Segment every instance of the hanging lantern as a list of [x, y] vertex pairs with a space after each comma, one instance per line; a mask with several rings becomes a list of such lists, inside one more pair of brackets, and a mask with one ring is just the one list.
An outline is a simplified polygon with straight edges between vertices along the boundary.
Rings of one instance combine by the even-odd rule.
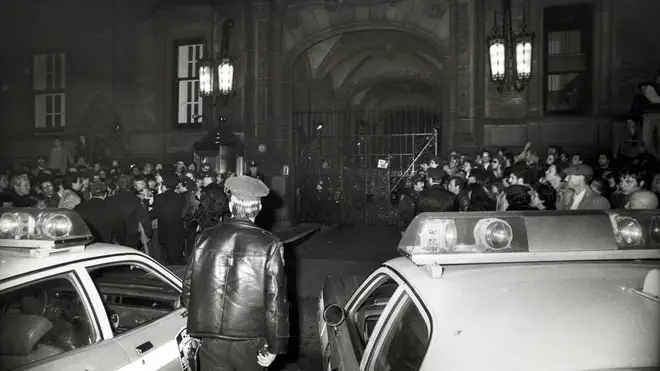
[[233, 88], [233, 82], [234, 66], [229, 58], [223, 58], [220, 62], [218, 66], [218, 82], [219, 84], [218, 89], [223, 95], [227, 95], [232, 92]]
[[533, 36], [523, 28], [521, 32], [515, 37], [516, 43], [515, 61], [516, 65], [516, 84], [523, 87], [530, 80], [532, 68], [531, 65], [532, 61], [533, 41]]
[[207, 97], [212, 95], [214, 91], [214, 63], [211, 59], [207, 59], [199, 62], [199, 94], [204, 97]]
[[532, 57], [534, 33], [527, 31], [526, 15], [524, 9], [519, 33], [513, 33], [513, 22], [511, 0], [502, 0], [502, 24], [498, 26], [498, 16], [494, 12], [494, 20], [493, 35], [487, 38], [491, 80], [496, 86], [498, 92], [502, 92], [506, 89], [522, 92], [532, 76]]
[[495, 36], [488, 39], [490, 63], [491, 80], [496, 83], [500, 83], [504, 81], [506, 77], [506, 56], [505, 41], [503, 37]]

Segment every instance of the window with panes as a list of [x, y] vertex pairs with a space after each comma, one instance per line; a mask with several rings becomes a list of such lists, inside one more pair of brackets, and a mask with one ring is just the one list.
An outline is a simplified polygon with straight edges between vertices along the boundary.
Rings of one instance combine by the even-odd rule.
[[59, 131], [64, 130], [66, 123], [66, 57], [64, 53], [47, 53], [33, 56], [33, 87], [35, 103], [35, 129], [38, 131]]
[[204, 54], [204, 43], [200, 40], [180, 43], [177, 43], [175, 48], [176, 54], [176, 121], [177, 127], [183, 127], [202, 124], [203, 102], [199, 94], [198, 65]]
[[591, 72], [592, 48], [592, 17], [593, 9], [591, 4], [581, 4], [577, 5], [545, 8], [544, 12], [545, 98], [545, 112], [552, 113], [585, 114], [589, 113], [592, 93], [591, 84], [592, 76]]

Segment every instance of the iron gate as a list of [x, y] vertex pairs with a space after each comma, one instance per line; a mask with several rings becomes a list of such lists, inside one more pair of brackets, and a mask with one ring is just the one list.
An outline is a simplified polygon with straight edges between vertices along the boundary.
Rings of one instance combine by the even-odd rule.
[[298, 214], [302, 221], [356, 224], [394, 225], [398, 222], [398, 196], [392, 190], [419, 156], [437, 154], [438, 129], [441, 124], [441, 113], [424, 109], [400, 109], [394, 110], [336, 112], [294, 112], [296, 132], [297, 173], [296, 196]]

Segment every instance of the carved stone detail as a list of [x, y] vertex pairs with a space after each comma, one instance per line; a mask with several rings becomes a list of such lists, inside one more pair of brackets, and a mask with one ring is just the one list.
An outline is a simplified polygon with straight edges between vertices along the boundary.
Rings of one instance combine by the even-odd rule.
[[256, 67], [254, 114], [255, 134], [259, 137], [267, 137], [268, 117], [268, 102], [269, 98], [268, 93], [268, 84], [269, 62], [268, 58], [269, 44], [271, 32], [270, 22], [266, 19], [262, 19], [255, 22], [255, 32], [257, 36], [255, 48], [256, 60]]
[[457, 117], [464, 118], [470, 117], [470, 88], [471, 80], [470, 51], [471, 47], [470, 12], [470, 6], [469, 2], [462, 1], [457, 4], [456, 14], [456, 34], [455, 38], [456, 42], [456, 62], [456, 91]]
[[470, 4], [466, 2], [460, 2], [457, 10], [457, 29], [458, 63], [461, 66], [465, 65], [469, 62], [470, 40], [470, 28], [471, 24], [470, 19]]
[[448, 5], [446, 2], [442, 1], [429, 1], [428, 3], [427, 12], [429, 17], [434, 18], [440, 18], [445, 15], [448, 9]]

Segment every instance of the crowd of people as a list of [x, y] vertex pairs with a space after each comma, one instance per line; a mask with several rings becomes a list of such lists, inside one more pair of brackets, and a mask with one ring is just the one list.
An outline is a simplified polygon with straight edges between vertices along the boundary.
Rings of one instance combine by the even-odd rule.
[[407, 225], [416, 214], [423, 212], [482, 211], [566, 210], [643, 209], [657, 209], [660, 192], [660, 163], [655, 156], [643, 151], [633, 158], [621, 156], [615, 157], [608, 151], [600, 152], [592, 164], [580, 153], [569, 154], [557, 146], [550, 146], [543, 159], [528, 144], [521, 153], [516, 155], [503, 148], [497, 151], [483, 150], [474, 158], [453, 151], [445, 162], [438, 156], [423, 160], [415, 175], [402, 182], [400, 192], [399, 213], [402, 226]]
[[473, 158], [453, 151], [446, 160], [436, 156], [423, 160], [418, 171], [403, 182], [400, 191], [399, 206], [400, 224], [405, 227], [417, 213], [435, 211], [573, 210], [632, 209], [657, 209], [660, 191], [660, 76], [659, 69], [650, 81], [643, 82], [638, 85], [639, 91], [633, 98], [630, 110], [622, 119], [627, 124], [615, 126], [614, 131], [613, 150], [601, 151], [595, 159], [590, 159], [580, 153], [570, 153], [557, 146], [549, 146], [545, 157], [533, 150], [529, 142], [519, 154], [512, 153], [503, 148], [496, 151], [482, 150]]
[[[32, 168], [25, 166], [19, 170], [0, 173], [0, 207], [13, 207], [60, 208], [74, 210], [87, 222], [97, 242], [114, 243], [139, 249], [165, 264], [184, 264], [193, 247], [195, 239], [199, 232], [227, 219], [230, 213], [228, 194], [224, 181], [236, 175], [232, 173], [217, 174], [208, 163], [201, 164], [199, 170], [195, 164], [186, 165], [181, 160], [170, 169], [166, 169], [160, 164], [145, 163], [142, 167], [133, 164], [126, 168], [121, 167], [119, 161], [112, 161], [108, 168], [97, 162], [88, 166], [83, 158], [66, 153], [62, 155], [58, 152], [55, 160], [39, 157]], [[251, 162], [249, 176], [263, 180], [256, 163]], [[58, 138], [53, 148], [64, 148]], [[57, 167], [51, 167], [55, 161]], [[85, 152], [79, 151], [81, 157]]]

